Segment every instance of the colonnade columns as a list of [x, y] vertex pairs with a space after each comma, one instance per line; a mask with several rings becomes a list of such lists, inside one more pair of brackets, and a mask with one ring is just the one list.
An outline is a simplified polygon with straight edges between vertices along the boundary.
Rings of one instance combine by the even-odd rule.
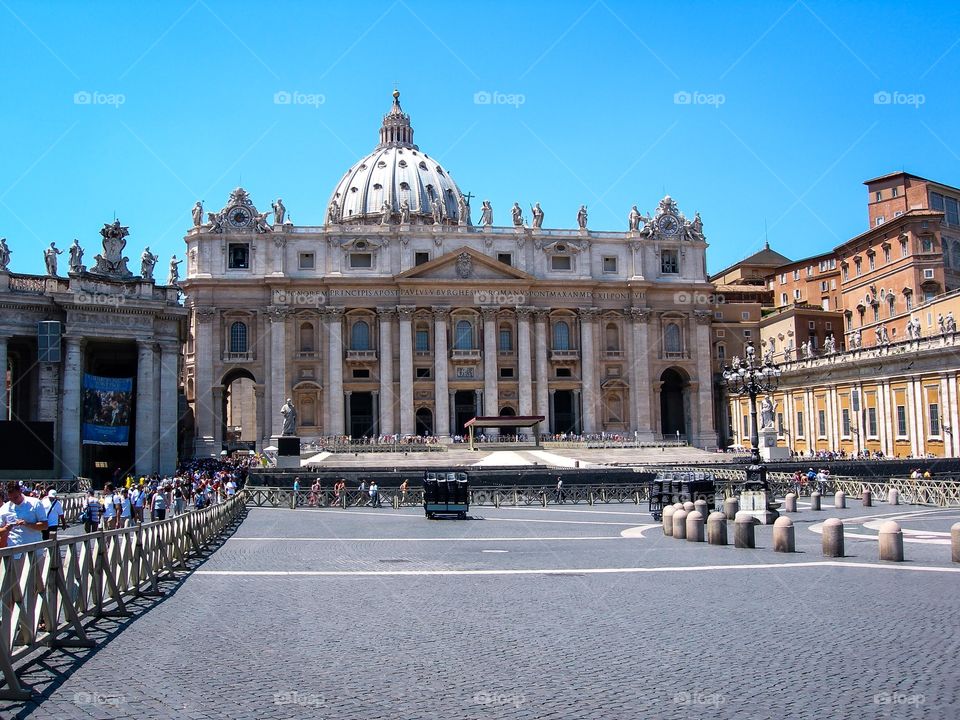
[[[494, 308], [482, 308], [483, 324], [484, 395], [482, 413], [487, 416], [495, 416], [499, 415], [498, 404], [499, 406], [497, 371], [497, 338], [496, 317], [498, 310]], [[497, 433], [492, 429], [487, 429], [488, 433], [492, 435]]]
[[555, 390], [550, 388], [548, 396], [548, 405], [547, 412], [543, 413], [548, 420], [550, 433], [555, 432]]
[[957, 455], [960, 448], [960, 408], [958, 408], [957, 377], [957, 372], [949, 372], [946, 377], [947, 397], [945, 401], [949, 410], [949, 420], [950, 434], [952, 441], [951, 448], [951, 452], [953, 456]]
[[414, 435], [415, 427], [415, 421], [413, 405], [413, 359], [412, 317], [415, 306], [398, 306], [397, 311], [399, 316], [400, 384], [400, 435]]
[[[67, 477], [78, 476], [82, 472], [81, 449], [81, 389], [83, 370], [83, 338], [69, 335], [64, 338], [66, 346], [63, 380], [62, 410], [60, 421], [60, 454], [62, 466], [60, 472], [61, 476]], [[6, 370], [5, 341], [1, 369]], [[1, 418], [6, 420], [6, 411]], [[139, 442], [136, 449], [140, 451]], [[5, 372], [2, 379], [5, 383]]]
[[518, 369], [519, 399], [519, 416], [533, 416], [532, 387], [531, 349], [530, 340], [530, 317], [532, 309], [528, 307], [519, 307], [516, 311], [518, 322]]
[[[545, 417], [548, 423], [546, 427], [541, 427], [541, 432], [548, 433], [554, 432], [553, 399], [549, 389], [549, 378], [547, 323], [548, 311], [544, 309], [535, 309], [534, 313], [536, 368], [536, 414]], [[523, 381], [522, 375], [520, 379], [521, 385]]]
[[8, 338], [4, 336], [0, 338], [0, 421], [8, 420], [9, 415], [9, 411], [7, 389], [8, 350]]
[[447, 330], [450, 308], [445, 306], [433, 306], [435, 349], [434, 366], [435, 386], [435, 411], [433, 433], [439, 436], [446, 436], [450, 425], [450, 404], [444, 400], [449, 397], [448, 365]]
[[176, 470], [177, 464], [178, 418], [178, 375], [180, 348], [179, 343], [166, 341], [160, 344], [159, 365], [159, 390], [160, 394], [159, 405], [159, 446], [157, 471], [166, 476], [172, 476]]
[[[343, 434], [352, 435], [352, 418], [351, 403], [352, 391], [345, 391], [340, 401], [340, 405], [343, 410], [345, 418], [345, 430]], [[338, 400], [334, 400], [335, 404]]]
[[718, 441], [713, 418], [713, 375], [711, 357], [710, 326], [712, 319], [712, 312], [698, 310], [693, 312], [696, 322], [696, 372], [700, 382], [696, 398], [699, 422], [695, 430], [697, 434], [696, 445], [702, 448], [715, 449]]
[[450, 436], [458, 434], [459, 429], [455, 427], [456, 423], [455, 391], [449, 391], [448, 405], [449, 425]]
[[265, 388], [264, 384], [254, 384], [253, 388], [255, 401], [255, 415], [256, 433], [255, 438], [257, 451], [261, 451], [265, 444], [263, 441], [266, 435], [265, 416], [266, 411]]
[[288, 308], [280, 307], [270, 307], [267, 311], [267, 316], [269, 320], [269, 350], [270, 354], [268, 384], [270, 391], [269, 401], [271, 408], [271, 436], [280, 436], [283, 428], [283, 417], [279, 412], [287, 398], [286, 363], [286, 320], [288, 313]]
[[572, 390], [573, 398], [573, 422], [574, 432], [581, 434], [586, 432], [583, 421], [583, 404], [584, 400], [582, 391], [578, 389]]
[[211, 398], [214, 434], [213, 441], [215, 448], [219, 453], [225, 439], [224, 434], [225, 423], [224, 422], [224, 388], [221, 384], [212, 388], [211, 393]]
[[595, 320], [599, 313], [598, 308], [585, 308], [580, 310], [580, 319], [581, 339], [580, 348], [582, 375], [581, 379], [582, 395], [582, 425], [580, 432], [586, 434], [597, 433], [596, 410], [598, 396], [594, 349], [594, 338]]
[[377, 312], [379, 319], [379, 378], [380, 382], [379, 401], [379, 434], [388, 435], [394, 434], [393, 351], [392, 342], [392, 334], [393, 320], [396, 315], [396, 309], [385, 307], [378, 307]]
[[329, 391], [327, 399], [330, 421], [329, 434], [337, 436], [346, 434], [345, 428], [343, 382], [343, 364], [342, 317], [345, 310], [341, 307], [328, 307], [325, 312], [328, 325], [328, 387]]
[[219, 353], [219, 349], [213, 345], [213, 321], [217, 314], [216, 309], [204, 307], [194, 309], [195, 324], [196, 370], [194, 389], [194, 410], [198, 444], [195, 450], [197, 456], [209, 456], [214, 450], [214, 440], [212, 388], [213, 384], [213, 361], [215, 353]]
[[650, 401], [651, 397], [648, 390], [650, 384], [649, 367], [649, 351], [648, 336], [650, 308], [630, 308], [633, 344], [632, 345], [631, 379], [634, 414], [634, 425], [639, 441], [652, 441], [655, 436], [652, 424]]
[[154, 339], [137, 340], [138, 352], [136, 391], [135, 472], [140, 476], [148, 475], [156, 469], [155, 456], [157, 446], [154, 434], [157, 405], [154, 389]]
[[663, 381], [657, 380], [650, 383], [650, 387], [652, 391], [651, 399], [652, 403], [652, 423], [657, 436], [664, 440], [661, 416], [661, 393], [663, 385]]

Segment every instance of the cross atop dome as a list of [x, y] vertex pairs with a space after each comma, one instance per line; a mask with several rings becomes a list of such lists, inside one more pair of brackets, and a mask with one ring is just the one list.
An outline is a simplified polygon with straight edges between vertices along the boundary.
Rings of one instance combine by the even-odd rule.
[[413, 143], [413, 129], [410, 123], [409, 115], [403, 112], [399, 101], [400, 91], [396, 89], [393, 92], [393, 102], [390, 111], [384, 116], [382, 126], [380, 130], [380, 143], [377, 149], [396, 147], [419, 149]]

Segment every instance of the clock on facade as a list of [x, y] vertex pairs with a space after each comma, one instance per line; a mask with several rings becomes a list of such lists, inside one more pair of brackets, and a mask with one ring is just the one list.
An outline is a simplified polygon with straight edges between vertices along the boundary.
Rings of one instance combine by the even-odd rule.
[[679, 230], [679, 224], [677, 219], [671, 214], [665, 214], [658, 220], [658, 229], [665, 235], [675, 235]]
[[230, 209], [227, 216], [229, 224], [234, 227], [239, 228], [247, 227], [251, 220], [251, 215], [249, 211], [242, 207], [235, 207]]

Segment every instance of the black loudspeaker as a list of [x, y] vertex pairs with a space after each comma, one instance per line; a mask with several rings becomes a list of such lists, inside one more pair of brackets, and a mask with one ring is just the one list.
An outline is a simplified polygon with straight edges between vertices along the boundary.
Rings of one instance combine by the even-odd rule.
[[299, 437], [277, 437], [278, 455], [286, 457], [291, 456], [300, 456], [300, 441]]

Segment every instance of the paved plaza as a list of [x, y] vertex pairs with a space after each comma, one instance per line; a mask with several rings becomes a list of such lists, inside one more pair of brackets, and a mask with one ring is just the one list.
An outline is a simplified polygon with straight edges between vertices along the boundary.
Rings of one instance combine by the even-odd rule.
[[[953, 662], [960, 638], [955, 619], [960, 567], [951, 564], [948, 530], [960, 513], [912, 506], [863, 508], [854, 500], [847, 510], [801, 511], [795, 519], [798, 554], [774, 554], [770, 527], [758, 527], [756, 551], [712, 546], [667, 538], [642, 505], [473, 508], [471, 521], [428, 521], [415, 509], [252, 509], [237, 531], [161, 601], [143, 604], [130, 619], [99, 621], [95, 651], [57, 651], [21, 675], [39, 694], [39, 705], [0, 704], [1, 717], [112, 718], [601, 718], [957, 718], [960, 675]], [[904, 526], [906, 563], [877, 561], [877, 521], [893, 517]], [[830, 562], [821, 556], [818, 524], [830, 516], [845, 518], [847, 558]]]

